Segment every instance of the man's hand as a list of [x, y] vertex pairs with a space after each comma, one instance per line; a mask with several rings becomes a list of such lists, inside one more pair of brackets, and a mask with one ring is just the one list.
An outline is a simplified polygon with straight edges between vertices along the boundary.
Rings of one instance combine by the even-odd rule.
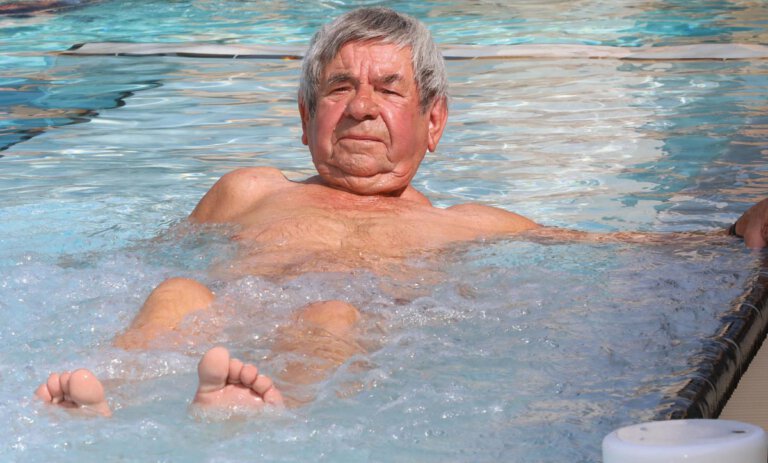
[[744, 238], [746, 246], [754, 249], [758, 249], [766, 247], [768, 240], [768, 199], [764, 199], [753, 206], [749, 209], [739, 218], [731, 229], [731, 233]]

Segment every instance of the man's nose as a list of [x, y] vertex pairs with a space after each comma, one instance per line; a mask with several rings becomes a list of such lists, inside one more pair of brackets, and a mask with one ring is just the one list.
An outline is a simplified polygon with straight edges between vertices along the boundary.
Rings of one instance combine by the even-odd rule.
[[376, 119], [379, 115], [379, 107], [375, 99], [372, 88], [366, 86], [362, 86], [357, 89], [354, 95], [347, 105], [347, 113], [355, 119], [360, 120]]

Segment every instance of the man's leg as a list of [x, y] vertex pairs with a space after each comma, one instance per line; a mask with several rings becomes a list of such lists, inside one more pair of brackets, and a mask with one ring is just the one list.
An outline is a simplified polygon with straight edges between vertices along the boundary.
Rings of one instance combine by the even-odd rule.
[[[354, 354], [364, 351], [353, 339], [353, 329], [360, 317], [359, 311], [353, 306], [341, 301], [324, 301], [305, 306], [295, 314], [293, 323], [279, 329], [277, 338], [271, 349], [273, 354], [286, 353], [296, 353], [302, 360], [290, 363], [278, 375], [281, 381], [287, 384], [307, 384], [320, 381], [331, 371], [343, 363]], [[283, 395], [274, 386], [270, 378], [259, 374], [258, 369], [252, 364], [243, 364], [240, 360], [232, 358], [224, 347], [216, 347], [205, 353], [198, 366], [199, 386], [192, 403], [203, 406], [222, 407], [237, 406], [249, 408], [259, 408], [265, 404], [284, 405]], [[292, 398], [287, 401], [290, 406], [297, 405], [302, 402]]]
[[[182, 278], [173, 278], [163, 282], [154, 289], [147, 299], [127, 330], [115, 337], [114, 344], [126, 350], [146, 348], [152, 340], [164, 333], [177, 329], [185, 316], [194, 311], [207, 308], [214, 300], [213, 293], [205, 286], [194, 280]], [[45, 402], [68, 408], [81, 408], [94, 411], [102, 415], [109, 416], [111, 412], [105, 398], [103, 386], [96, 376], [88, 370], [80, 369], [73, 372], [54, 373], [36, 390], [35, 395]]]
[[299, 310], [294, 316], [293, 323], [280, 328], [276, 341], [271, 350], [276, 353], [294, 353], [297, 360], [288, 362], [283, 370], [277, 374], [282, 381], [290, 384], [299, 385], [316, 383], [326, 378], [328, 374], [354, 355], [365, 351], [355, 340], [354, 329], [360, 317], [359, 311], [353, 305], [337, 300], [330, 300], [311, 304]]
[[213, 293], [205, 286], [195, 280], [183, 278], [173, 278], [165, 281], [155, 288], [149, 296], [127, 330], [114, 339], [115, 346], [128, 350], [135, 349], [147, 348], [152, 340], [163, 334], [178, 329], [185, 316], [192, 312], [209, 307], [214, 299]]
[[[353, 328], [360, 316], [359, 311], [352, 305], [339, 301], [326, 301], [309, 305], [298, 311], [292, 324], [281, 329], [273, 348], [274, 352], [293, 352], [303, 357], [306, 361], [290, 363], [280, 376], [287, 382], [304, 384], [318, 381], [326, 376], [329, 370], [339, 366], [351, 356], [364, 350], [353, 340]], [[283, 402], [280, 392], [274, 387], [270, 378], [259, 374], [255, 366], [242, 364], [239, 360], [231, 359], [225, 348], [217, 347], [207, 352], [201, 360], [198, 369], [200, 384], [193, 402], [205, 406], [228, 406], [233, 405], [260, 406], [264, 403], [277, 405]], [[116, 337], [114, 345], [127, 349], [145, 348], [157, 336], [177, 328], [187, 314], [208, 307], [214, 298], [209, 288], [193, 280], [177, 278], [165, 281], [152, 292], [126, 332]], [[44, 401], [70, 408], [86, 407], [104, 415], [110, 414], [100, 381], [88, 370], [78, 370], [74, 373], [52, 374], [48, 381], [38, 388], [36, 395]]]

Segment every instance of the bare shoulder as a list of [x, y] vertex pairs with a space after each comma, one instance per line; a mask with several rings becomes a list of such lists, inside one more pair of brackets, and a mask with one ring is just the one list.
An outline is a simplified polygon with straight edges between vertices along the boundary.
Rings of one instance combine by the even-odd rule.
[[426, 205], [432, 205], [431, 201], [422, 193], [409, 184], [405, 191], [400, 198]]
[[266, 195], [280, 188], [291, 185], [279, 169], [264, 167], [252, 167], [250, 168], [240, 168], [226, 174], [219, 179], [204, 196], [190, 215], [190, 220], [197, 223], [212, 222], [227, 222], [232, 221]]
[[540, 227], [540, 225], [529, 219], [518, 214], [499, 208], [485, 205], [469, 203], [457, 205], [448, 208], [447, 210], [461, 216], [463, 220], [472, 222], [474, 226], [480, 228], [485, 232], [491, 234], [500, 234], [517, 233], [533, 229]]

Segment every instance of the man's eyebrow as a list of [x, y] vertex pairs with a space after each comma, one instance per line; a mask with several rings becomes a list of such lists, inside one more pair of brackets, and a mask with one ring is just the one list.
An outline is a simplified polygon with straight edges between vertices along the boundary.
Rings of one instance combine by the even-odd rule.
[[397, 73], [395, 73], [387, 75], [380, 79], [378, 79], [381, 84], [386, 85], [392, 84], [401, 81], [403, 78], [401, 74]]
[[[331, 86], [338, 84], [351, 82], [356, 84], [357, 79], [349, 73], [337, 73], [329, 76], [325, 84]], [[377, 79], [378, 83], [385, 85], [389, 85], [401, 81], [403, 78], [401, 74], [397, 73], [393, 73], [382, 77]]]
[[333, 74], [327, 79], [326, 84], [332, 86], [340, 83], [355, 82], [356, 80], [351, 74], [347, 73], [337, 73]]

